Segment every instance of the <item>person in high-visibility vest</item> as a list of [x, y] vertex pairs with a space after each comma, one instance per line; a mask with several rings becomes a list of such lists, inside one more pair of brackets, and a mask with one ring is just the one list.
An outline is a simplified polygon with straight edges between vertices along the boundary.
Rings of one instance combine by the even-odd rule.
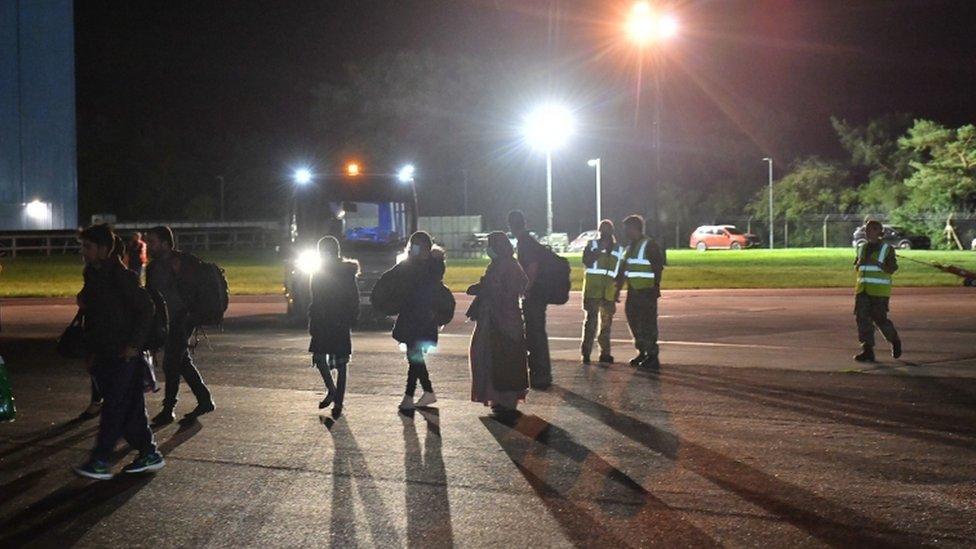
[[665, 261], [660, 248], [654, 239], [644, 234], [645, 223], [641, 215], [630, 215], [624, 221], [624, 229], [628, 245], [623, 251], [622, 263], [618, 278], [618, 286], [627, 285], [628, 289], [625, 310], [628, 322], [639, 354], [629, 362], [632, 366], [655, 369], [659, 367], [658, 325], [657, 321], [661, 279]]
[[863, 350], [853, 358], [859, 362], [875, 362], [875, 328], [879, 329], [890, 344], [892, 357], [898, 359], [902, 353], [901, 339], [888, 315], [892, 284], [892, 275], [898, 268], [895, 251], [891, 246], [882, 240], [883, 227], [881, 223], [875, 220], [868, 220], [865, 225], [866, 242], [858, 247], [855, 267], [857, 275], [854, 310], [857, 324], [859, 341]]
[[584, 265], [583, 306], [585, 313], [581, 350], [583, 364], [590, 364], [594, 339], [599, 325], [599, 334], [597, 338], [600, 349], [599, 362], [611, 364], [615, 361], [611, 353], [611, 328], [619, 292], [616, 280], [620, 269], [623, 252], [617, 245], [614, 236], [614, 226], [611, 220], [602, 220], [599, 227], [599, 237], [589, 241], [583, 251], [582, 261]]

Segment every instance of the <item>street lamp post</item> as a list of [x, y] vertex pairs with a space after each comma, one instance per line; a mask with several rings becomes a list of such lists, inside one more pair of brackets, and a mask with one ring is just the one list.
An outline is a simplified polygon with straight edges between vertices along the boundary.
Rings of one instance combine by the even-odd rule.
[[601, 176], [601, 158], [589, 159], [587, 165], [595, 168], [596, 196], [596, 227], [599, 228], [600, 223], [602, 220], [602, 208], [601, 201], [602, 197]]
[[553, 230], [552, 165], [552, 152], [564, 144], [574, 131], [574, 123], [572, 115], [569, 110], [564, 107], [550, 104], [538, 108], [526, 117], [523, 129], [523, 134], [526, 141], [533, 147], [544, 152], [546, 156], [547, 216], [547, 235], [551, 235]]
[[771, 157], [767, 157], [762, 160], [768, 163], [768, 178], [769, 198], [768, 196], [769, 204], [769, 248], [774, 250], [774, 221], [773, 198], [773, 160]]

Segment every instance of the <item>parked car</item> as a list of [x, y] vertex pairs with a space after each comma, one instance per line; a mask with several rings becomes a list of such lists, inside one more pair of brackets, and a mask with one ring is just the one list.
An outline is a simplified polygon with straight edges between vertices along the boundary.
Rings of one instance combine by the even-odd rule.
[[741, 232], [733, 225], [704, 225], [697, 228], [692, 234], [689, 241], [690, 247], [702, 252], [711, 249], [731, 249], [735, 250], [759, 246], [761, 242], [758, 236]]
[[[900, 249], [930, 249], [931, 242], [929, 237], [921, 235], [913, 235], [898, 227], [887, 225], [883, 225], [883, 229], [882, 238], [885, 243]], [[866, 241], [865, 231], [863, 226], [857, 228], [853, 234], [852, 243], [853, 247], [857, 247]]]
[[590, 240], [599, 238], [599, 230], [589, 230], [582, 233], [578, 236], [566, 247], [566, 251], [570, 253], [578, 253], [583, 251]]

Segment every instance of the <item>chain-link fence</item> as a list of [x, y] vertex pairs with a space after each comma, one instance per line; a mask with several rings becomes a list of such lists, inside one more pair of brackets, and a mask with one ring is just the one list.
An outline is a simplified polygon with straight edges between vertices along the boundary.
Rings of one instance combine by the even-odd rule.
[[[930, 215], [894, 220], [890, 216], [882, 214], [857, 214], [823, 213], [776, 219], [773, 226], [774, 244], [775, 248], [816, 247], [848, 247], [853, 246], [855, 232], [867, 218], [877, 219], [885, 224], [900, 228], [906, 237], [925, 236], [930, 238], [932, 248], [956, 247], [954, 240], [950, 241], [943, 231], [949, 215]], [[700, 225], [734, 225], [740, 230], [760, 236], [764, 248], [769, 246], [769, 227], [768, 220], [754, 216], [726, 216], [715, 218], [706, 215], [692, 220], [680, 220], [661, 228], [661, 236], [670, 248], [684, 248], [689, 246], [691, 233]], [[952, 214], [952, 226], [963, 249], [971, 249], [976, 237], [976, 214]]]

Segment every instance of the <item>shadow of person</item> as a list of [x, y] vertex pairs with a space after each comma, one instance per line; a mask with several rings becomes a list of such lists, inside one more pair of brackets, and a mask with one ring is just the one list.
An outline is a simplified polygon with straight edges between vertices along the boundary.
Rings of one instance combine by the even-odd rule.
[[[59, 439], [54, 444], [45, 442], [72, 431], [72, 429], [67, 429], [41, 439], [23, 443], [0, 458], [0, 472], [14, 471], [35, 464], [38, 460], [48, 458], [58, 453], [71, 449], [75, 444], [91, 437], [99, 430], [97, 424], [83, 430], [71, 433], [69, 436]], [[26, 452], [17, 454], [22, 450]]]
[[333, 483], [330, 528], [330, 544], [339, 547], [357, 546], [353, 492], [353, 483], [363, 506], [373, 544], [379, 546], [399, 546], [401, 543], [390, 512], [383, 500], [383, 493], [375, 482], [364, 455], [346, 421], [337, 421], [332, 423], [329, 430], [333, 438]]
[[412, 547], [422, 547], [427, 548], [450, 547], [454, 545], [452, 524], [446, 473], [441, 448], [440, 423], [439, 410], [435, 408], [424, 408], [416, 411], [425, 421], [427, 427], [422, 452], [414, 421], [403, 420], [403, 432], [405, 449], [404, 456], [406, 513], [407, 523], [407, 546]]
[[550, 392], [561, 397], [566, 403], [648, 449], [675, 460], [683, 468], [691, 471], [830, 545], [851, 545], [877, 547], [923, 544], [925, 538], [917, 534], [899, 530], [869, 517], [841, 503], [830, 500], [700, 444], [688, 440], [610, 408], [567, 389], [553, 385]]
[[534, 415], [524, 415], [505, 424], [491, 418], [482, 418], [483, 423], [522, 474], [573, 544], [580, 546], [643, 546], [655, 543], [696, 547], [715, 547], [718, 543], [623, 472], [609, 463], [602, 457], [577, 441], [566, 431]]
[[14, 547], [30, 544], [41, 546], [71, 546], [102, 520], [112, 514], [154, 479], [152, 475], [119, 475], [110, 481], [94, 482], [84, 479], [75, 479], [8, 518], [0, 526], [0, 547]]
[[0, 485], [0, 506], [29, 490], [41, 480], [47, 473], [50, 468], [44, 468], [35, 470], [23, 475], [12, 481]]
[[[85, 424], [87, 420], [80, 418], [75, 418], [68, 421], [28, 434], [30, 438], [18, 444], [0, 450], [0, 459], [1, 459], [45, 441], [52, 439], [67, 433]], [[97, 425], [86, 430], [89, 433], [97, 429]]]

